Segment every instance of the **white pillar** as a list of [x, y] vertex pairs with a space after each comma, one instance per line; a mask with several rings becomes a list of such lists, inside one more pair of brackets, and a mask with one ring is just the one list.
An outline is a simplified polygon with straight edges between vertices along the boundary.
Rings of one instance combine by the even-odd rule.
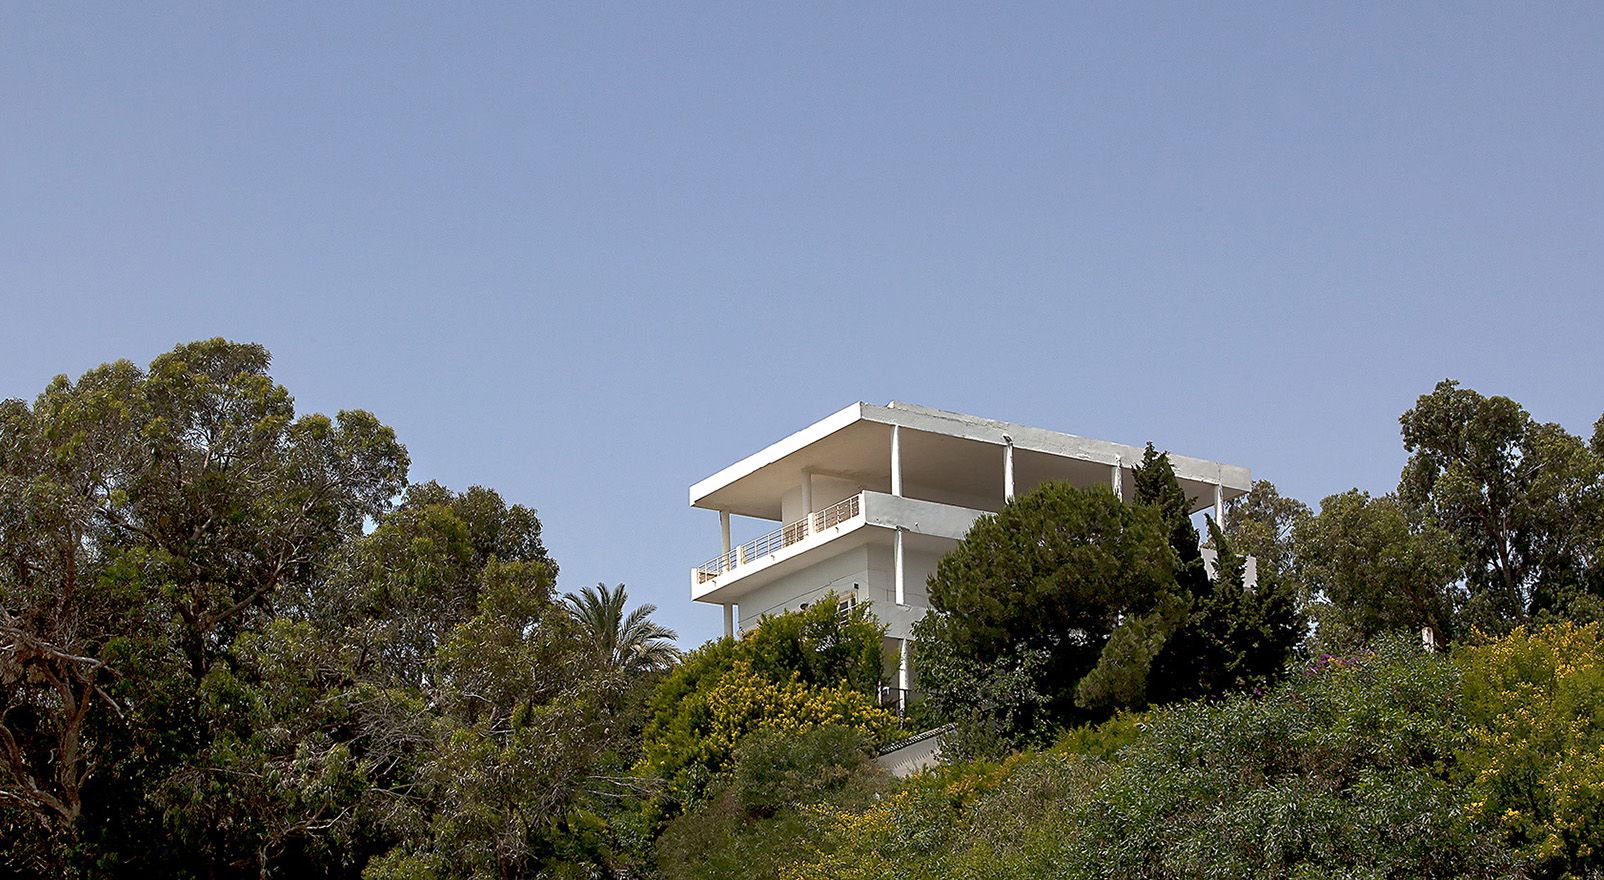
[[891, 429], [891, 459], [890, 463], [891, 475], [891, 495], [900, 497], [903, 493], [901, 466], [900, 431], [900, 426], [894, 424]]
[[898, 707], [899, 713], [906, 713], [906, 702], [909, 689], [909, 651], [907, 639], [899, 639], [898, 682]]
[[812, 515], [813, 511], [812, 494], [812, 474], [810, 469], [804, 468], [801, 474], [801, 500], [804, 517], [804, 522], [802, 533], [805, 536], [812, 533], [813, 529]]
[[1223, 533], [1225, 526], [1225, 511], [1223, 493], [1223, 487], [1220, 483], [1216, 483], [1215, 488], [1214, 511], [1214, 519], [1217, 526]]
[[726, 638], [733, 638], [734, 634], [734, 605], [731, 603], [723, 603], [724, 621], [724, 634]]
[[895, 604], [899, 606], [906, 606], [904, 571], [904, 533], [902, 528], [898, 527], [894, 533], [894, 576]]
[[1011, 437], [1004, 435], [1004, 489], [1005, 501], [1012, 501], [1015, 495], [1014, 446]]
[[1123, 500], [1123, 484], [1121, 470], [1122, 457], [1116, 455], [1116, 461], [1111, 467], [1111, 486], [1116, 497]]
[[731, 533], [730, 513], [720, 510], [720, 520], [723, 558], [720, 566], [726, 571], [730, 567]]

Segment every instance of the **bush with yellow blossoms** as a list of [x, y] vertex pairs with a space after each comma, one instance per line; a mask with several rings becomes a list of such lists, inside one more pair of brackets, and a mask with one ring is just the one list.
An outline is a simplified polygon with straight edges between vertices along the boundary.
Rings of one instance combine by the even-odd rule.
[[826, 726], [842, 726], [864, 731], [878, 742], [892, 737], [897, 729], [897, 717], [877, 706], [872, 695], [880, 676], [882, 629], [861, 606], [846, 614], [839, 613], [834, 601], [821, 601], [805, 611], [769, 618], [741, 639], [712, 642], [693, 652], [659, 684], [649, 701], [642, 756], [635, 772], [664, 782], [663, 798], [656, 808], [661, 816], [671, 815], [702, 798], [714, 776], [726, 769], [741, 740], [759, 731], [799, 732]]
[[1502, 829], [1511, 845], [1534, 861], [1537, 876], [1563, 878], [1597, 877], [1604, 871], [1604, 635], [1599, 625], [1566, 623], [1533, 630], [1522, 627], [1497, 640], [1481, 636], [1456, 651], [1455, 658], [1462, 671], [1462, 693], [1470, 741], [1458, 758], [1471, 816]]

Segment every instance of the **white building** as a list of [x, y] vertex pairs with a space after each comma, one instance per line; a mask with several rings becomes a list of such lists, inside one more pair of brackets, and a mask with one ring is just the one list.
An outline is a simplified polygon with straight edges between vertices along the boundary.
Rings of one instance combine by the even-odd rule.
[[[691, 571], [692, 600], [724, 606], [726, 636], [756, 625], [762, 616], [800, 609], [832, 592], [846, 602], [871, 602], [874, 615], [887, 627], [889, 655], [899, 657], [897, 677], [901, 692], [908, 689], [910, 627], [927, 610], [926, 579], [978, 517], [1000, 510], [1007, 499], [1049, 480], [1066, 481], [1079, 486], [1108, 485], [1124, 499], [1134, 496], [1132, 468], [1141, 462], [1141, 448], [897, 402], [882, 407], [860, 401], [691, 486], [690, 505], [719, 512], [723, 551]], [[1171, 463], [1196, 512], [1212, 509], [1216, 520], [1223, 522], [1223, 504], [1249, 490], [1249, 469], [1171, 454]], [[731, 545], [730, 518], [735, 515], [777, 522], [781, 527], [741, 545]]]

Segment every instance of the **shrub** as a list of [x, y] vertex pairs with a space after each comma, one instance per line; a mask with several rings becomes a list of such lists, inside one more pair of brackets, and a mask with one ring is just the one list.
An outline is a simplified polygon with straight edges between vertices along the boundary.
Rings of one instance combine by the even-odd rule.
[[810, 821], [814, 804], [861, 808], [888, 787], [889, 781], [872, 762], [871, 738], [859, 730], [834, 724], [799, 732], [768, 729], [747, 737], [734, 751], [729, 771], [719, 777], [707, 802], [670, 823], [659, 840], [657, 851], [658, 876], [664, 880], [717, 880], [777, 876], [782, 865], [796, 860], [817, 837], [816, 822]]
[[1454, 652], [1464, 676], [1463, 700], [1470, 733], [1459, 767], [1472, 815], [1501, 829], [1511, 844], [1535, 861], [1540, 877], [1597, 877], [1604, 869], [1604, 642], [1597, 622], [1583, 626], [1568, 623], [1532, 631], [1521, 626], [1496, 641], [1483, 636]]
[[827, 725], [851, 726], [878, 740], [889, 736], [897, 729], [895, 716], [875, 706], [872, 698], [881, 668], [880, 649], [882, 630], [861, 606], [843, 619], [833, 601], [821, 601], [808, 610], [765, 619], [756, 631], [739, 640], [720, 640], [693, 651], [655, 690], [648, 704], [648, 721], [643, 732], [643, 757], [635, 771], [665, 781], [667, 798], [653, 808], [666, 815], [699, 801], [713, 777], [727, 768], [737, 746], [745, 737], [766, 729], [796, 733]]

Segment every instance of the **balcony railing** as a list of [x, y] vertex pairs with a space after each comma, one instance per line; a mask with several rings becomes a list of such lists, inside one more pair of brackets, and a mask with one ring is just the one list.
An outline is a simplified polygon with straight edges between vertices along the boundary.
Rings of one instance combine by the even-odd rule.
[[808, 535], [822, 531], [858, 516], [861, 511], [861, 495], [854, 495], [822, 510], [813, 513], [806, 518], [784, 525], [780, 528], [737, 546], [697, 567], [697, 583], [703, 583], [755, 559], [771, 554], [805, 539]]

